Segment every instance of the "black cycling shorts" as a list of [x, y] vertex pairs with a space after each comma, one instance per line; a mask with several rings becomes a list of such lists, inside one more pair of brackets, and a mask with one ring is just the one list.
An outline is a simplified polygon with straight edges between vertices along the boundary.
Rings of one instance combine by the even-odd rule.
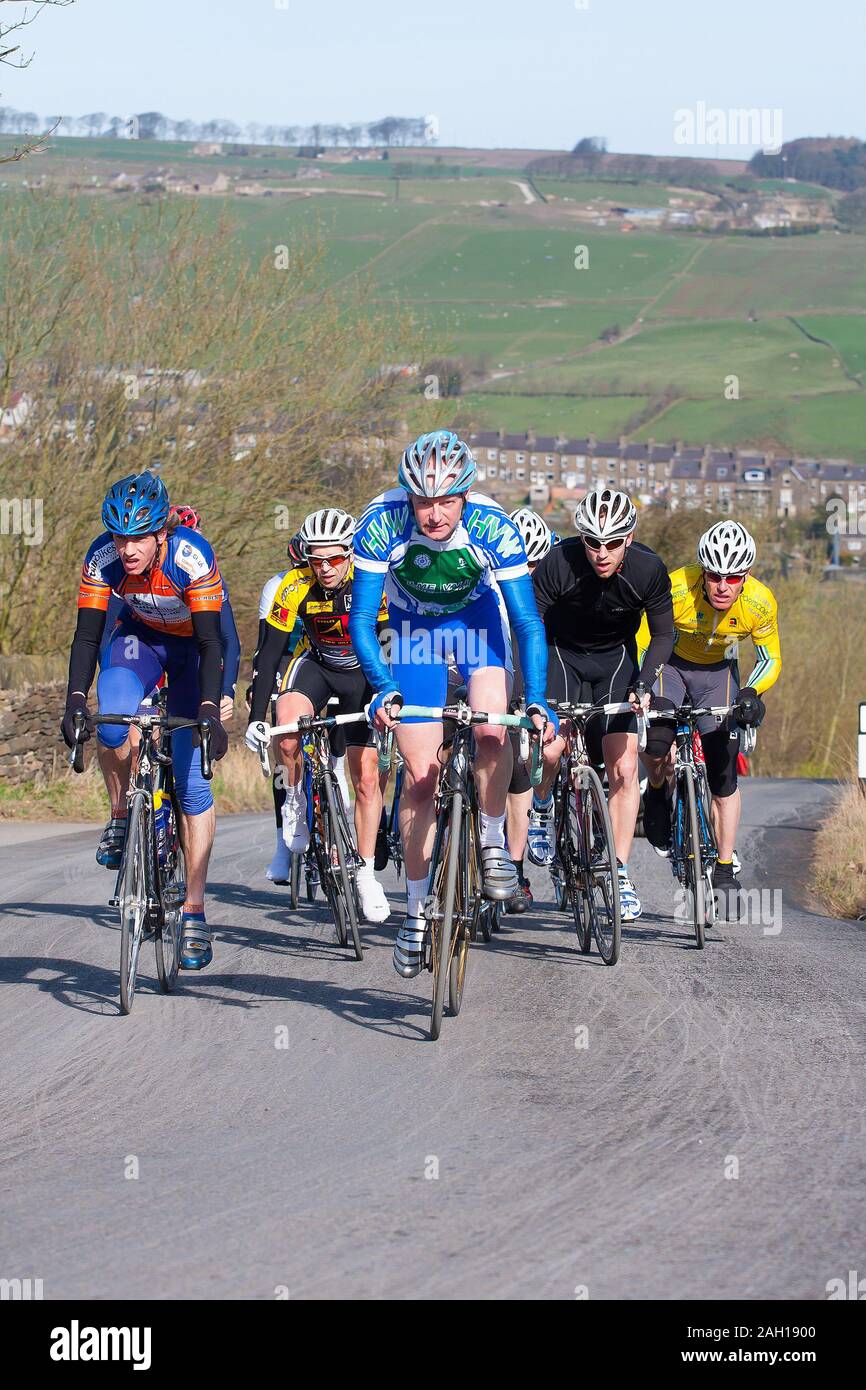
[[[611, 650], [578, 653], [552, 644], [548, 650], [547, 692], [549, 700], [572, 702], [623, 703], [640, 678], [635, 649], [622, 644]], [[631, 713], [593, 718], [587, 726], [588, 751], [593, 762], [601, 762], [600, 739], [608, 733], [637, 733], [636, 717]]]
[[[692, 704], [699, 707], [726, 706], [734, 703], [739, 692], [739, 671], [736, 663], [728, 660], [701, 666], [674, 655], [662, 669], [653, 686], [653, 709], [676, 708], [684, 703], [687, 695]], [[739, 748], [739, 729], [729, 717], [720, 724], [714, 716], [701, 716], [697, 722], [703, 748], [709, 787], [715, 797], [731, 796], [738, 786], [737, 759]], [[674, 722], [650, 722], [646, 751], [653, 757], [665, 757], [674, 741]]]
[[[310, 701], [316, 713], [361, 713], [372, 698], [373, 693], [360, 668], [334, 668], [326, 666], [306, 650], [295, 658], [287, 669], [281, 694], [296, 693], [305, 695]], [[331, 733], [338, 736], [331, 741], [332, 753], [341, 757], [343, 738], [346, 746], [365, 747], [374, 745], [374, 733], [368, 722], [364, 720], [336, 727]], [[336, 696], [339, 703], [325, 711], [331, 696]]]

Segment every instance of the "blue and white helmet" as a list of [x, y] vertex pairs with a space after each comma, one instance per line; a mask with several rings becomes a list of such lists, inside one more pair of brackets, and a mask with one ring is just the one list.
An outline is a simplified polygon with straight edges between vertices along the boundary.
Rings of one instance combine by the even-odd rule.
[[147, 471], [137, 475], [129, 475], [112, 485], [103, 502], [101, 516], [105, 529], [115, 535], [132, 536], [152, 534], [161, 531], [168, 518], [170, 507], [169, 495], [163, 482]]
[[523, 540], [528, 562], [535, 563], [544, 558], [552, 548], [553, 538], [551, 531], [542, 517], [527, 507], [521, 507], [511, 513], [510, 518], [515, 524]]
[[439, 497], [468, 492], [476, 474], [476, 462], [468, 446], [453, 432], [443, 430], [422, 435], [405, 450], [401, 460], [398, 477], [399, 485], [416, 496]]

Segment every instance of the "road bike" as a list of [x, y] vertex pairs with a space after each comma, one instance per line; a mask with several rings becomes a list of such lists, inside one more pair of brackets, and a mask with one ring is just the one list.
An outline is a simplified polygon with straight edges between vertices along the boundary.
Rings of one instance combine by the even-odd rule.
[[[146, 936], [153, 935], [159, 984], [164, 993], [174, 989], [179, 968], [181, 919], [186, 890], [184, 854], [180, 832], [180, 811], [173, 782], [170, 734], [177, 729], [198, 729], [202, 776], [209, 781], [212, 777], [210, 750], [210, 722], [159, 714], [94, 715], [93, 725], [122, 725], [138, 729], [141, 738], [127, 793], [127, 831], [113, 895], [108, 904], [119, 909], [121, 929], [120, 1006], [122, 1014], [130, 1014], [134, 1001], [141, 945]], [[81, 738], [86, 719], [80, 714], [75, 721], [75, 742], [69, 759], [76, 773], [84, 770], [84, 748]], [[162, 748], [158, 746], [161, 734], [168, 735]]]
[[[319, 882], [333, 916], [338, 943], [343, 947], [351, 943], [356, 960], [364, 958], [359, 928], [360, 910], [356, 881], [360, 858], [355, 849], [347, 812], [336, 776], [331, 767], [330, 731], [341, 725], [365, 720], [365, 714], [360, 712], [331, 716], [303, 716], [294, 722], [272, 727], [261, 720], [251, 726], [259, 743], [259, 752], [263, 775], [270, 777], [268, 746], [271, 738], [292, 734], [302, 735], [309, 759], [310, 773], [307, 801], [310, 831], [310, 847]], [[308, 897], [311, 897], [312, 877], [308, 876]]]
[[[674, 782], [671, 805], [671, 848], [667, 853], [673, 873], [684, 890], [688, 916], [693, 926], [697, 950], [704, 949], [706, 928], [713, 925], [717, 917], [717, 905], [713, 884], [713, 876], [718, 858], [718, 850], [711, 812], [712, 799], [703, 758], [695, 757], [695, 736], [699, 718], [712, 716], [720, 724], [736, 710], [738, 704], [718, 707], [696, 707], [688, 701], [672, 711], [650, 711], [650, 720], [675, 720]], [[748, 744], [754, 746], [754, 734]]]
[[475, 712], [462, 700], [444, 707], [404, 706], [391, 708], [396, 719], [411, 717], [455, 723], [454, 734], [441, 765], [435, 797], [436, 826], [424, 907], [427, 930], [423, 966], [434, 975], [429, 1037], [435, 1040], [440, 1036], [447, 987], [450, 1014], [456, 1017], [462, 1005], [469, 946], [480, 932], [489, 941], [495, 904], [484, 898], [478, 803], [472, 764], [472, 728], [482, 723], [526, 730], [531, 741], [530, 779], [536, 787], [542, 776], [541, 733], [527, 716]]
[[551, 872], [557, 903], [563, 910], [571, 910], [580, 952], [589, 954], [593, 940], [605, 965], [617, 964], [621, 946], [621, 914], [617, 857], [604, 784], [587, 751], [587, 728], [592, 719], [605, 715], [632, 714], [639, 722], [639, 742], [645, 742], [645, 721], [630, 702], [600, 704], [559, 702], [552, 706], [559, 716], [565, 747], [554, 787], [556, 846]]

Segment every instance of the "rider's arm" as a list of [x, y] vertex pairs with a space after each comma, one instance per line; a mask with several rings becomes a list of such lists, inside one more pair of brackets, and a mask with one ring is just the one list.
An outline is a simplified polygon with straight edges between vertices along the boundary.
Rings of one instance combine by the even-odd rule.
[[222, 681], [222, 695], [234, 699], [241, 652], [240, 641], [230, 602], [226, 594], [220, 612], [220, 626], [223, 666]]
[[255, 666], [252, 690], [250, 720], [254, 721], [264, 719], [274, 688], [278, 668], [286, 646], [286, 632], [266, 619], [264, 624], [265, 632], [255, 658]]
[[295, 568], [284, 575], [274, 591], [270, 609], [264, 621], [264, 629], [254, 661], [253, 683], [251, 695], [251, 721], [263, 719], [273, 692], [278, 668], [285, 652], [287, 640], [296, 623], [302, 598], [306, 593], [310, 582], [309, 573]]
[[751, 687], [760, 696], [776, 682], [781, 672], [782, 662], [776, 607], [774, 601], [766, 622], [752, 630], [751, 636], [755, 646], [756, 664], [743, 686]]
[[192, 609], [191, 616], [194, 636], [198, 645], [199, 657], [199, 693], [200, 703], [210, 703], [219, 709], [222, 680], [222, 645], [220, 629], [219, 611]]
[[521, 667], [523, 674], [527, 707], [538, 703], [546, 706], [547, 658], [547, 646], [545, 630], [538, 612], [532, 578], [526, 573], [515, 578], [499, 580], [499, 586], [503, 596], [511, 627], [517, 642]]
[[660, 560], [657, 569], [645, 598], [645, 614], [649, 638], [642, 664], [642, 669], [648, 688], [652, 685], [656, 672], [668, 662], [673, 651], [676, 638], [674, 624], [670, 574]]
[[94, 607], [79, 607], [78, 612], [77, 624], [70, 652], [68, 675], [67, 697], [79, 693], [85, 697], [90, 688], [95, 672], [100, 645], [106, 621], [106, 609]]
[[362, 670], [374, 693], [385, 694], [396, 691], [398, 687], [384, 659], [377, 627], [382, 603], [386, 566], [360, 566], [356, 554], [352, 588], [352, 601], [348, 627], [350, 639]]

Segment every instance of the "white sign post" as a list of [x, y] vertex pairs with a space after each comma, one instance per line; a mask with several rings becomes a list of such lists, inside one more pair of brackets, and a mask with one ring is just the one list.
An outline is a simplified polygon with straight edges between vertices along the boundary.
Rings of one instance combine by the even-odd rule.
[[866, 795], [866, 702], [861, 702], [859, 706], [858, 762], [858, 775], [861, 794]]

